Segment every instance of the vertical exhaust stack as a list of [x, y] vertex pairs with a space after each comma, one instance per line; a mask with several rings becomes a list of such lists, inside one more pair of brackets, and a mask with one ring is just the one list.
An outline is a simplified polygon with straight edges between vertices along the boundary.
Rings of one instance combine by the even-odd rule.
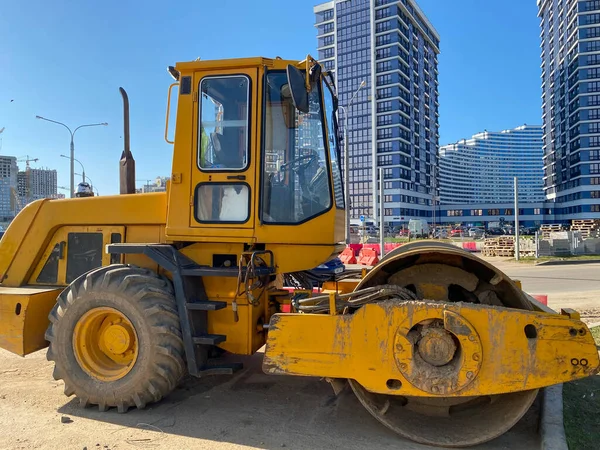
[[121, 86], [119, 89], [123, 99], [124, 121], [124, 149], [121, 156], [119, 170], [120, 168], [120, 194], [135, 194], [135, 161], [130, 150], [130, 138], [129, 115], [129, 100], [126, 92]]

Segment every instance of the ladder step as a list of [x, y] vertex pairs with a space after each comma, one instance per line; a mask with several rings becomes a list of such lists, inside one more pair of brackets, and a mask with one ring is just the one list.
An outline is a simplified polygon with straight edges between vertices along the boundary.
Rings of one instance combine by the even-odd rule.
[[219, 310], [227, 308], [227, 302], [221, 301], [196, 301], [198, 302], [187, 303], [186, 306], [187, 310], [193, 310], [212, 311]]
[[207, 345], [216, 345], [225, 341], [226, 337], [225, 335], [211, 334], [207, 334], [202, 336], [197, 337], [193, 337], [194, 344]]

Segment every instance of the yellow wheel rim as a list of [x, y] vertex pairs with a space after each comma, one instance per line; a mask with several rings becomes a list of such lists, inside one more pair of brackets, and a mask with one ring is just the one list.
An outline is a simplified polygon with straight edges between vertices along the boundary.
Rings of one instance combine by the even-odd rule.
[[82, 369], [89, 375], [101, 381], [113, 381], [123, 378], [133, 367], [138, 357], [138, 341], [135, 329], [127, 317], [116, 309], [107, 307], [102, 307], [90, 310], [80, 318], [74, 330], [73, 345], [76, 358]]

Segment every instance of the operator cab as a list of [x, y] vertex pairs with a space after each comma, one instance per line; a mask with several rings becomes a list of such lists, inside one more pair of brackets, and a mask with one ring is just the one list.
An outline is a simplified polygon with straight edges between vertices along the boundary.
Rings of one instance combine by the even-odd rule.
[[[188, 236], [215, 236], [226, 242], [228, 237], [256, 242], [337, 244], [344, 240], [344, 196], [340, 170], [337, 122], [337, 103], [333, 78], [329, 73], [323, 72], [319, 63], [309, 57], [300, 63], [278, 59], [254, 58], [223, 61], [197, 61], [179, 64], [169, 70], [178, 79], [179, 91], [172, 180], [170, 188], [167, 235], [175, 240]], [[181, 210], [190, 196], [188, 220], [182, 217]], [[290, 226], [295, 226], [294, 233], [290, 235]], [[310, 223], [310, 228], [297, 228]]]

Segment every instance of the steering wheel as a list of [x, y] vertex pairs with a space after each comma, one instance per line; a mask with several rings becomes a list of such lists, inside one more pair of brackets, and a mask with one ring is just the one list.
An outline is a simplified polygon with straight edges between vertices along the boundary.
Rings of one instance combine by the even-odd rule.
[[317, 153], [313, 150], [310, 154], [300, 156], [289, 162], [285, 163], [280, 166], [280, 170], [284, 171], [285, 170], [294, 170], [295, 172], [299, 172], [304, 170], [314, 162], [318, 157]]

